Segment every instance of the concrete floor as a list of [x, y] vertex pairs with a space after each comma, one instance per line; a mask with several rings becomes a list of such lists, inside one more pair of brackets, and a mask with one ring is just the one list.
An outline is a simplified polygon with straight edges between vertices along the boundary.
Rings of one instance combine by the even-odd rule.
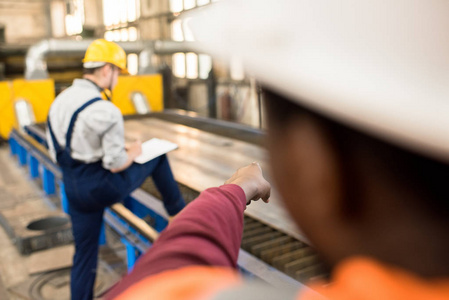
[[11, 288], [20, 283], [29, 279], [28, 272], [25, 263], [25, 261], [16, 248], [4, 230], [0, 226], [0, 271], [2, 283], [4, 288], [0, 290], [0, 299], [19, 300], [23, 300], [24, 298], [7, 292], [7, 288]]
[[[28, 200], [32, 201], [39, 197], [39, 191], [37, 187], [27, 182], [25, 170], [19, 168], [15, 160], [9, 154], [9, 149], [5, 146], [0, 147], [0, 195], [1, 199], [0, 206], [0, 210], [13, 206], [17, 203]], [[22, 257], [10, 238], [2, 227], [0, 227], [0, 272], [2, 281], [5, 288], [7, 290], [29, 279], [28, 271], [26, 266], [24, 257]], [[6, 295], [1, 295], [0, 299], [24, 299], [9, 293]]]
[[[73, 252], [73, 245], [64, 245], [26, 255], [22, 255], [5, 229], [0, 226], [0, 300], [22, 300], [26, 299], [61, 300], [69, 299], [69, 285], [70, 281], [69, 274]], [[8, 147], [0, 146], [0, 213], [13, 210], [20, 206], [18, 219], [24, 215], [28, 217], [35, 211], [38, 217], [40, 209], [58, 210], [58, 199], [46, 198], [41, 188], [39, 180], [30, 180], [27, 168], [18, 166], [16, 159], [10, 156]], [[126, 270], [123, 258], [125, 256], [124, 249], [111, 232], [107, 232], [108, 244], [101, 249], [97, 280], [97, 292], [102, 292], [116, 282]], [[37, 290], [39, 297], [30, 295], [36, 295]]]

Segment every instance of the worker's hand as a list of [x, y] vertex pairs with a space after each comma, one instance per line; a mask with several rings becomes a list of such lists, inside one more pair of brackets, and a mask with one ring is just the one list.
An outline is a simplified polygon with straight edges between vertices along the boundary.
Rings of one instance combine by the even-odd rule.
[[142, 153], [142, 142], [139, 140], [137, 140], [132, 143], [126, 145], [125, 147], [129, 157], [130, 157], [134, 160], [137, 157]]
[[128, 144], [125, 144], [125, 149], [127, 153], [128, 157], [126, 162], [121, 166], [110, 170], [113, 173], [117, 173], [125, 170], [130, 166], [132, 165], [136, 157], [138, 157], [142, 152], [142, 144], [140, 140], [137, 140], [133, 142]]
[[261, 199], [268, 204], [271, 190], [271, 186], [269, 182], [267, 182], [263, 176], [261, 168], [259, 164], [255, 162], [249, 165], [239, 169], [233, 174], [231, 178], [226, 181], [225, 184], [234, 184], [238, 185], [243, 189], [246, 196], [247, 205], [253, 200]]

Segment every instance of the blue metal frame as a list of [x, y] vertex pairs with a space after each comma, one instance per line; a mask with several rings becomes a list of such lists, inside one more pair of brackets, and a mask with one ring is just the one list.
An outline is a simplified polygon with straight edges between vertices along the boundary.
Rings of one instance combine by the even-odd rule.
[[128, 196], [124, 201], [124, 206], [130, 210], [135, 215], [142, 219], [150, 218], [153, 222], [151, 225], [156, 231], [160, 232], [166, 228], [168, 224], [168, 220], [167, 220], [152, 210], [135, 199], [131, 196]]
[[10, 150], [11, 156], [14, 156], [18, 154], [18, 145], [15, 139], [14, 138], [10, 138], [9, 140]]
[[27, 152], [25, 148], [22, 145], [18, 144], [18, 161], [20, 166], [25, 166], [27, 163]]
[[35, 129], [34, 127], [30, 126], [25, 126], [24, 128], [26, 133], [32, 137], [38, 142], [47, 148], [48, 148], [48, 144], [47, 143], [45, 134], [43, 134]]
[[127, 268], [129, 274], [132, 270], [137, 259], [139, 255], [136, 254], [136, 250], [134, 246], [126, 239], [122, 237], [121, 240], [122, 243], [126, 246], [127, 258]]
[[42, 177], [43, 184], [43, 188], [47, 196], [48, 195], [54, 195], [56, 190], [55, 179], [53, 172], [45, 167], [43, 169], [43, 179]]
[[[56, 184], [59, 188], [59, 194], [61, 201], [61, 208], [67, 214], [69, 207], [64, 184], [61, 179], [55, 180], [56, 176], [61, 177], [60, 169], [55, 163], [46, 161], [46, 163], [40, 160], [45, 160], [42, 155], [37, 154], [26, 140], [20, 138], [19, 134], [13, 130], [9, 140], [10, 150], [12, 156], [17, 156], [19, 165], [24, 166], [28, 164], [29, 173], [32, 179], [42, 176], [42, 184], [46, 195], [54, 195], [56, 192]], [[128, 272], [131, 271], [138, 257], [151, 246], [152, 243], [133, 228], [124, 220], [109, 209], [106, 209], [104, 220], [107, 224], [120, 234], [121, 240], [126, 247]], [[125, 201], [125, 206], [139, 217], [143, 218], [149, 216], [154, 220], [155, 228], [158, 232], [162, 231], [168, 224], [167, 220], [139, 202], [132, 197], [128, 197]], [[100, 246], [106, 244], [105, 226], [103, 223], [99, 241]], [[46, 142], [39, 138], [38, 142], [46, 146]], [[42, 175], [39, 171], [40, 167], [42, 170]], [[32, 137], [36, 138], [34, 133]]]
[[142, 253], [146, 251], [152, 244], [152, 242], [134, 229], [129, 224], [113, 211], [110, 208], [106, 209], [104, 218], [107, 224], [123, 237], [130, 243], [132, 244], [134, 248], [139, 252], [137, 253]]
[[33, 179], [39, 177], [39, 161], [33, 156], [29, 153], [28, 154], [29, 169], [30, 177]]

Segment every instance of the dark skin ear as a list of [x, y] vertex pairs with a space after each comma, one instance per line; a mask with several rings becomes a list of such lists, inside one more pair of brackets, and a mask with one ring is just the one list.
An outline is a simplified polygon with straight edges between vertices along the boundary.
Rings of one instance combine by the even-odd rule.
[[341, 255], [338, 245], [342, 245], [346, 239], [341, 219], [342, 205], [344, 205], [342, 195], [341, 172], [337, 157], [325, 131], [315, 119], [305, 114], [285, 122], [281, 127], [270, 123], [267, 145], [270, 153], [273, 176], [276, 184], [290, 213], [303, 232], [318, 249], [333, 249], [332, 252], [320, 251], [330, 263], [334, 263]]

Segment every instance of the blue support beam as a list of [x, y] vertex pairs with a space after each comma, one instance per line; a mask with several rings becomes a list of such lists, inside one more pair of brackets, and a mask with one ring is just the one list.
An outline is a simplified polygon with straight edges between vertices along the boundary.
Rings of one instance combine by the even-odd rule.
[[30, 177], [33, 179], [39, 177], [39, 161], [35, 157], [30, 154], [28, 154], [28, 159], [29, 163], [28, 168], [29, 166]]
[[124, 201], [123, 205], [127, 208], [137, 216], [142, 219], [146, 220], [150, 219], [152, 221], [150, 224], [156, 231], [160, 232], [164, 230], [168, 224], [168, 221], [163, 217], [158, 214], [129, 195]]
[[18, 154], [18, 146], [17, 141], [13, 138], [10, 137], [9, 142], [10, 147], [11, 155], [14, 156]]
[[122, 237], [121, 239], [122, 243], [126, 246], [127, 258], [127, 266], [128, 272], [129, 274], [132, 270], [136, 261], [139, 256], [137, 253], [138, 251], [127, 239]]
[[27, 152], [25, 148], [20, 145], [18, 145], [18, 151], [19, 165], [21, 166], [25, 166], [27, 163]]
[[44, 167], [43, 170], [43, 187], [46, 194], [47, 195], [54, 195], [56, 190], [55, 185], [55, 179], [54, 175], [51, 171]]

